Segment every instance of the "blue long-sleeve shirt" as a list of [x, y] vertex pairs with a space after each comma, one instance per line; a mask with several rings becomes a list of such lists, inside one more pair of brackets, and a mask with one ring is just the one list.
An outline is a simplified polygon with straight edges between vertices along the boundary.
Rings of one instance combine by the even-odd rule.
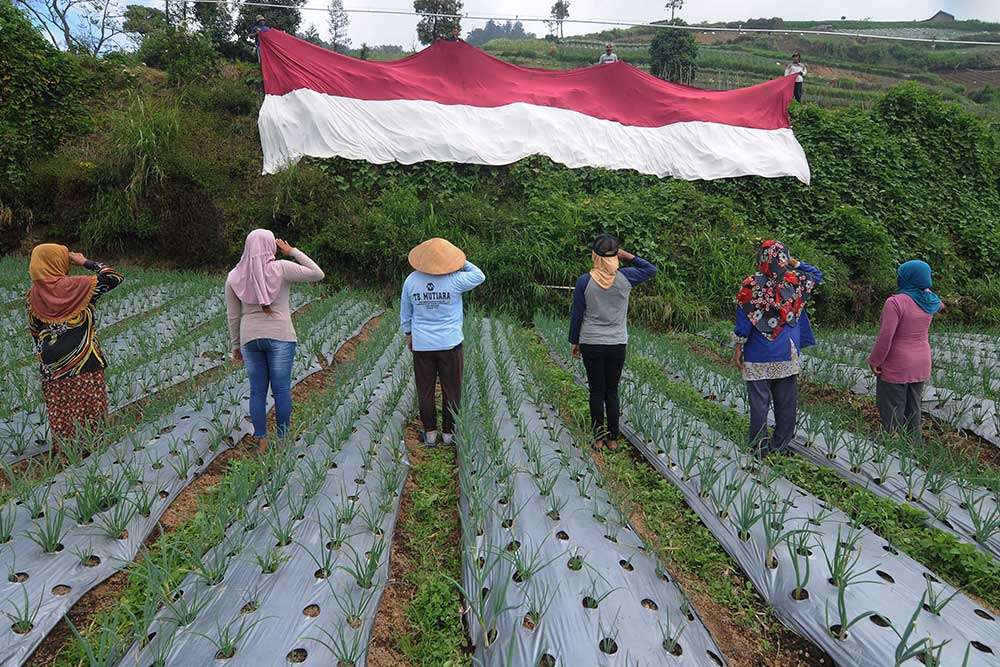
[[574, 291], [569, 334], [569, 343], [574, 344], [604, 344], [609, 345], [626, 344], [628, 339], [626, 323], [630, 291], [632, 287], [650, 279], [657, 273], [657, 267], [637, 256], [632, 260], [633, 266], [620, 268], [611, 287], [605, 291], [592, 280], [589, 273], [583, 274], [578, 278]]
[[413, 351], [436, 351], [452, 349], [463, 342], [463, 305], [462, 294], [473, 289], [485, 281], [485, 274], [468, 260], [460, 270], [449, 274], [436, 276], [416, 271], [412, 272], [403, 283], [400, 308], [400, 321], [403, 332], [412, 336]]
[[[805, 306], [795, 322], [784, 326], [774, 340], [770, 340], [758, 331], [753, 325], [741, 307], [736, 307], [734, 335], [737, 341], [744, 341], [744, 360], [749, 363], [787, 361], [791, 360], [791, 342], [800, 351], [805, 348], [816, 344], [815, 337]], [[806, 273], [818, 284], [823, 281], [823, 273], [813, 266], [800, 262], [796, 270]]]

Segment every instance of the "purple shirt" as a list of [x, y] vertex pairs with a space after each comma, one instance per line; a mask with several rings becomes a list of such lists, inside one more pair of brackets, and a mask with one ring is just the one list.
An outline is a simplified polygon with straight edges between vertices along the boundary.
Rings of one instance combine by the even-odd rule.
[[882, 311], [880, 330], [868, 359], [868, 364], [882, 368], [881, 380], [896, 384], [923, 382], [929, 380], [931, 369], [931, 352], [928, 335], [933, 316], [922, 309], [906, 294], [896, 294], [887, 299]]

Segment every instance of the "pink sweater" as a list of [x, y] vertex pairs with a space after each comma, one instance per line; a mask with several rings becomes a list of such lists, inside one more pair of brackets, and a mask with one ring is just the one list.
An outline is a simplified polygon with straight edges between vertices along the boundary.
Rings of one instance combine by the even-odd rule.
[[906, 294], [896, 294], [887, 299], [882, 311], [880, 330], [868, 359], [870, 365], [882, 368], [882, 381], [897, 384], [903, 384], [928, 381], [931, 370], [931, 352], [928, 336], [933, 316], [922, 309]]

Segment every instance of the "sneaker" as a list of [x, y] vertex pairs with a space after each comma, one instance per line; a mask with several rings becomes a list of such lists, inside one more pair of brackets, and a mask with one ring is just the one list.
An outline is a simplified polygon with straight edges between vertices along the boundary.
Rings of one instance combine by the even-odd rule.
[[442, 433], [442, 441], [444, 445], [452, 445], [454, 440], [454, 433]]
[[437, 436], [437, 431], [425, 431], [422, 435], [422, 441], [425, 446], [429, 448], [433, 448], [436, 446]]

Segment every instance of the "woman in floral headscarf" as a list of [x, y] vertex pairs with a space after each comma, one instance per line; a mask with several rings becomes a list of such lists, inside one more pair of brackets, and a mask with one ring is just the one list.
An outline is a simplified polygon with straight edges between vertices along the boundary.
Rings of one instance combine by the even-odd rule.
[[[757, 254], [757, 272], [744, 280], [736, 299], [736, 323], [734, 331], [734, 363], [739, 367], [746, 382], [750, 412], [749, 442], [760, 458], [773, 451], [783, 451], [794, 434], [797, 408], [797, 377], [801, 370], [799, 351], [816, 343], [805, 307], [806, 302], [823, 278], [822, 271], [793, 258], [785, 245], [773, 240], [762, 242]], [[767, 431], [767, 416], [773, 402], [776, 426], [769, 438]]]

